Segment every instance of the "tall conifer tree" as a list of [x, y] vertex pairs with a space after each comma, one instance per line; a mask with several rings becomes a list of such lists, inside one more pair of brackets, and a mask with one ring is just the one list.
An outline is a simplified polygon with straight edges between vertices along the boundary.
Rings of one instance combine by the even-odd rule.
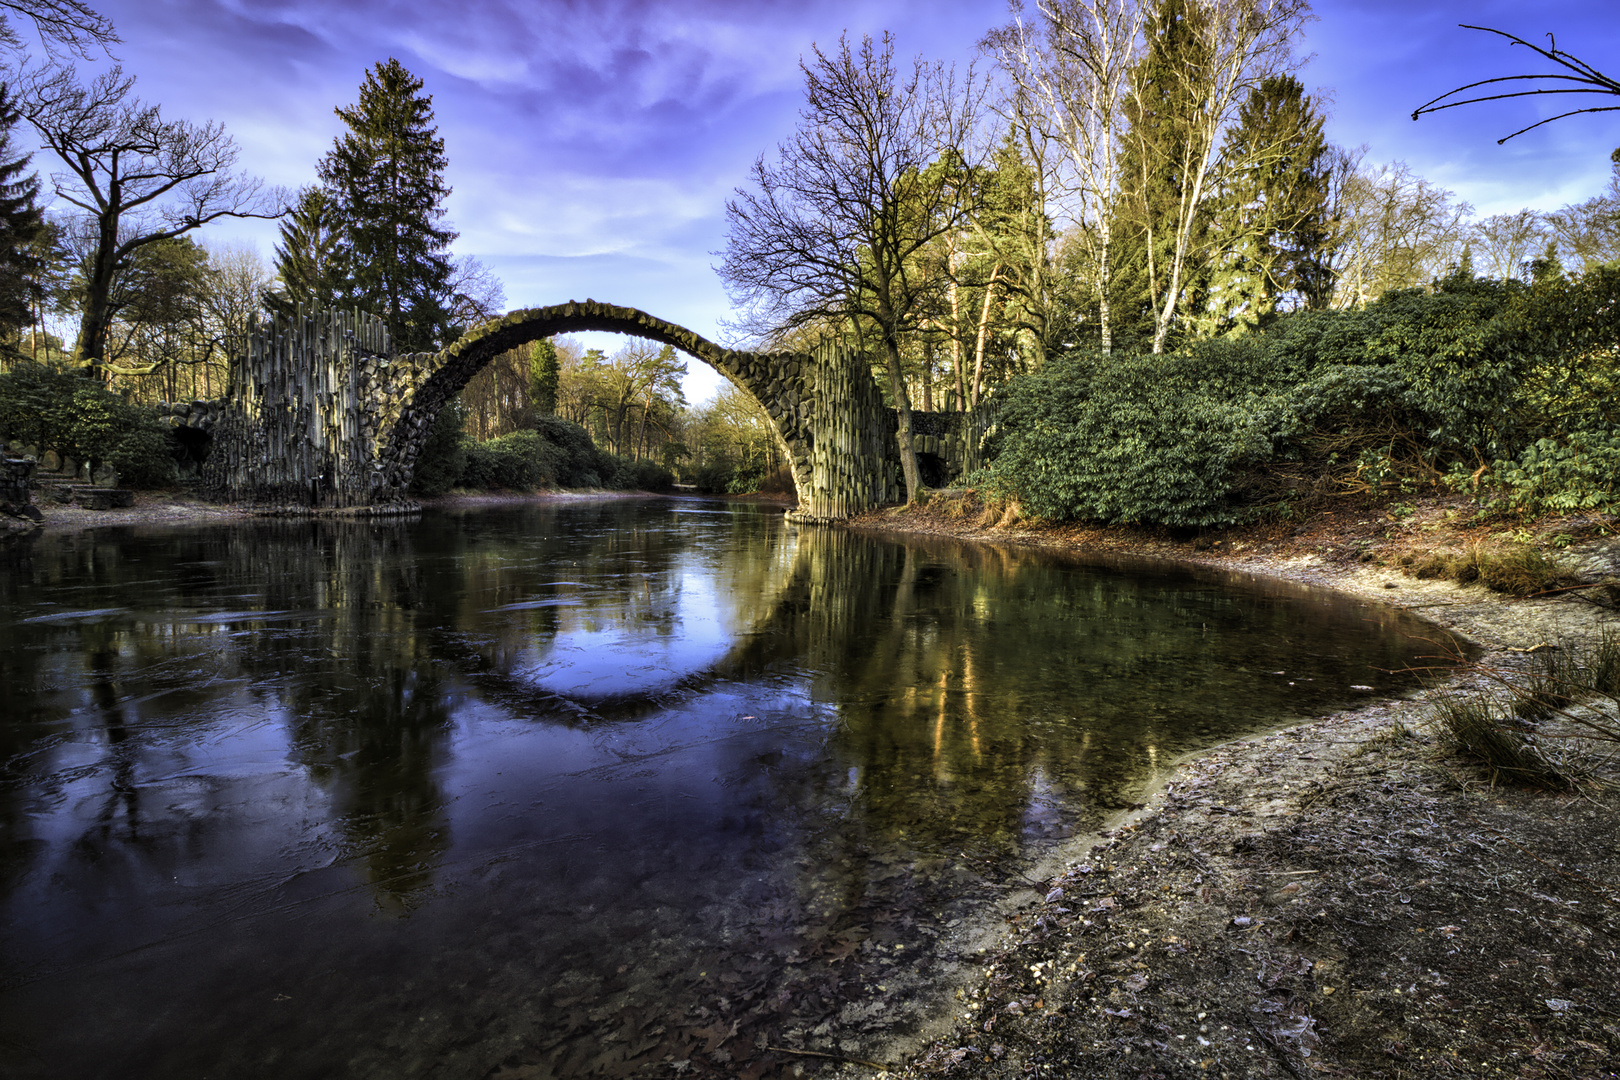
[[4, 85], [0, 83], [0, 335], [8, 344], [23, 326], [31, 325], [42, 265], [38, 254], [39, 242], [45, 232], [45, 223], [36, 201], [41, 186], [37, 173], [26, 173], [32, 155], [14, 156], [13, 129], [20, 117], [14, 99]]
[[1212, 286], [1220, 330], [1238, 324], [1251, 325], [1276, 309], [1283, 296], [1292, 294], [1302, 307], [1325, 307], [1333, 283], [1325, 265], [1332, 233], [1328, 210], [1330, 155], [1322, 130], [1323, 118], [1297, 78], [1287, 74], [1268, 76], [1249, 93], [1223, 146], [1222, 159], [1229, 164], [1216, 193], [1215, 229], [1223, 257], [1213, 272]]
[[431, 96], [420, 94], [424, 84], [393, 58], [367, 72], [356, 106], [335, 110], [348, 128], [318, 165], [318, 174], [342, 213], [345, 252], [357, 302], [386, 319], [395, 347], [403, 351], [438, 349], [450, 332], [448, 304], [453, 265], [447, 249], [458, 234], [445, 226], [443, 202], [451, 191], [442, 178], [448, 160], [433, 120]]
[[330, 192], [319, 186], [310, 186], [300, 191], [297, 202], [280, 224], [280, 241], [275, 247], [275, 269], [280, 287], [266, 297], [266, 305], [274, 310], [289, 314], [297, 304], [324, 309], [340, 306], [352, 300], [340, 211]]

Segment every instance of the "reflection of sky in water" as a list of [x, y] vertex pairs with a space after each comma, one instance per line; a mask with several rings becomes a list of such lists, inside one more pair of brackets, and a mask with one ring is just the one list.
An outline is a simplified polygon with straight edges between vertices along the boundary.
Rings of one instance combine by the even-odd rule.
[[689, 556], [678, 561], [671, 586], [654, 594], [650, 577], [615, 602], [584, 609], [568, 597], [549, 597], [509, 605], [501, 610], [527, 610], [540, 607], [562, 608], [555, 630], [520, 653], [513, 675], [549, 692], [588, 698], [639, 693], [671, 685], [723, 658], [740, 628], [734, 624], [733, 611], [721, 603], [713, 572], [703, 573]]

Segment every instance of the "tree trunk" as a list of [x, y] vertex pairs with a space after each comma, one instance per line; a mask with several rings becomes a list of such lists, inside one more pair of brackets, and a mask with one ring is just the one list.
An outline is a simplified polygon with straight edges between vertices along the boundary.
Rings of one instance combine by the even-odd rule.
[[950, 266], [949, 299], [951, 311], [951, 355], [956, 394], [956, 405], [958, 409], [965, 408], [965, 360], [962, 347], [962, 325], [960, 315], [958, 289], [955, 273], [955, 251], [953, 245], [950, 255]]
[[888, 364], [891, 388], [897, 412], [897, 439], [908, 504], [917, 501], [922, 486], [912, 436], [912, 413], [901, 369], [901, 360], [898, 344], [893, 333], [885, 328], [882, 336]]
[[1099, 319], [1101, 335], [1101, 350], [1104, 355], [1111, 354], [1112, 344], [1111, 310], [1109, 296], [1111, 285], [1111, 261], [1112, 247], [1111, 224], [1105, 220], [1100, 223], [1100, 232], [1099, 243], [1101, 254], [1099, 265]]
[[81, 372], [88, 378], [101, 378], [105, 369], [97, 370], [104, 363], [110, 319], [110, 287], [117, 259], [116, 246], [116, 235], [108, 235], [109, 230], [103, 222], [101, 240], [88, 276], [75, 356], [76, 361], [90, 364]]
[[922, 411], [927, 412], [934, 412], [933, 391], [934, 353], [934, 343], [929, 339], [924, 345], [925, 353], [925, 368], [922, 381]]
[[978, 406], [981, 394], [983, 368], [987, 331], [994, 290], [1001, 267], [997, 263], [987, 285], [976, 332], [975, 353], [970, 403], [970, 409]]

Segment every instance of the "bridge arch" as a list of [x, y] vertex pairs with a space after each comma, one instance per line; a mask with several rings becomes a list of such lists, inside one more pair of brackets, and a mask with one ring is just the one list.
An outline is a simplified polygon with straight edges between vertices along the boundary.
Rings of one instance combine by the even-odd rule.
[[439, 411], [483, 368], [501, 353], [536, 340], [577, 331], [608, 331], [639, 337], [670, 346], [712, 367], [764, 406], [786, 455], [802, 503], [810, 493], [813, 443], [812, 358], [805, 354], [782, 352], [761, 353], [727, 349], [690, 330], [636, 309], [587, 300], [551, 306], [518, 310], [476, 328], [437, 354], [420, 354], [412, 368], [414, 386], [402, 386], [391, 416], [378, 417], [379, 459], [389, 486], [401, 491], [409, 484], [417, 458]]
[[[588, 301], [516, 311], [480, 326], [440, 352], [396, 354], [382, 320], [358, 311], [295, 310], [252, 325], [244, 352], [233, 358], [203, 472], [203, 490], [213, 498], [289, 513], [354, 509], [386, 514], [416, 509], [408, 493], [418, 458], [439, 411], [494, 357], [524, 343], [571, 331], [597, 330], [629, 334], [669, 345], [709, 365], [763, 405], [785, 450], [798, 494], [798, 520], [830, 521], [899, 499], [894, 413], [885, 406], [865, 355], [837, 341], [822, 342], [809, 354], [728, 350], [694, 332], [636, 309]], [[925, 434], [920, 452], [941, 438]]]

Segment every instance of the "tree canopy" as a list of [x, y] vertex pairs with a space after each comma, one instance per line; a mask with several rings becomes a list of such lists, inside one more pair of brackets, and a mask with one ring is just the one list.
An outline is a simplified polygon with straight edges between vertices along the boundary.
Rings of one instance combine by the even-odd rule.
[[368, 70], [355, 105], [334, 110], [347, 128], [318, 165], [318, 173], [341, 222], [343, 259], [356, 303], [383, 318], [397, 347], [407, 352], [440, 348], [451, 335], [452, 279], [455, 267], [448, 248], [458, 234], [446, 226], [443, 203], [451, 191], [442, 176], [449, 160], [434, 122], [431, 96], [422, 94], [423, 82], [392, 57]]

